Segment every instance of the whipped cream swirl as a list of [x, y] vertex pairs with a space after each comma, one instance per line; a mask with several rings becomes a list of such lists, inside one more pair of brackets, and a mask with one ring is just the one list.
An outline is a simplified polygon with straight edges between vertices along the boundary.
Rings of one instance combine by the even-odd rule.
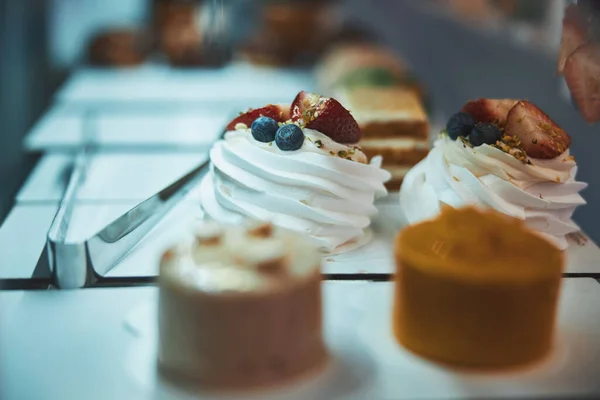
[[315, 239], [324, 251], [335, 252], [351, 248], [348, 244], [364, 245], [365, 231], [377, 210], [373, 204], [376, 197], [387, 195], [384, 183], [391, 178], [389, 173], [381, 168], [381, 158], [374, 158], [368, 165], [366, 156], [359, 148], [338, 143], [318, 131], [304, 128], [305, 139], [301, 148], [295, 151], [280, 151], [274, 142], [264, 143], [254, 140], [248, 128], [227, 132], [224, 139], [216, 143], [210, 152], [211, 170], [203, 180], [201, 190], [201, 203], [207, 214], [215, 220], [226, 223], [238, 223], [245, 217], [271, 222], [281, 227], [307, 234]]
[[427, 157], [409, 171], [404, 180], [400, 193], [401, 208], [410, 224], [435, 217], [444, 205], [456, 207], [471, 205], [495, 209], [500, 212], [524, 220], [528, 226], [537, 231], [561, 249], [565, 249], [568, 245], [566, 235], [580, 229], [571, 219], [576, 207], [586, 203], [578, 192], [587, 187], [586, 183], [576, 181], [577, 164], [569, 154], [569, 150], [557, 157], [549, 160], [529, 159], [529, 163], [525, 163], [495, 147], [485, 144], [478, 147], [471, 147], [459, 140], [454, 141], [443, 134], [434, 144], [434, 148]]

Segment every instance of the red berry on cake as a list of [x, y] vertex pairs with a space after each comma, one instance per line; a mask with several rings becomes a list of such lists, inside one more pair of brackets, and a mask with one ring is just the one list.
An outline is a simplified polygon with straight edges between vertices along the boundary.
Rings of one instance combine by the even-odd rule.
[[519, 101], [508, 113], [505, 129], [505, 135], [516, 137], [521, 141], [521, 146], [530, 158], [549, 159], [557, 157], [569, 148], [571, 143], [571, 137], [547, 115], [536, 106], [527, 101]]
[[361, 137], [361, 131], [359, 125], [349, 111], [340, 104], [337, 100], [302, 91], [296, 97], [292, 103], [291, 108], [292, 121], [303, 121], [305, 127], [319, 131], [339, 143], [355, 143], [359, 141]]
[[291, 117], [293, 121], [301, 120], [304, 114], [309, 110], [315, 106], [323, 97], [318, 94], [308, 92], [304, 91], [300, 91], [295, 97], [291, 104], [290, 111]]
[[491, 99], [481, 98], [479, 99], [467, 102], [462, 108], [461, 111], [465, 112], [471, 115], [477, 122], [490, 123], [494, 122], [504, 126], [509, 111], [517, 102], [517, 100], [507, 99]]
[[256, 109], [250, 109], [246, 112], [240, 115], [227, 124], [226, 130], [235, 130], [237, 124], [243, 124], [249, 127], [257, 119], [262, 116], [271, 118], [278, 122], [284, 122], [290, 118], [290, 109], [288, 105], [272, 105], [270, 104], [264, 107]]
[[567, 58], [564, 67], [564, 76], [570, 92], [574, 100], [585, 119], [591, 123], [600, 121], [600, 44], [587, 44], [580, 47]]

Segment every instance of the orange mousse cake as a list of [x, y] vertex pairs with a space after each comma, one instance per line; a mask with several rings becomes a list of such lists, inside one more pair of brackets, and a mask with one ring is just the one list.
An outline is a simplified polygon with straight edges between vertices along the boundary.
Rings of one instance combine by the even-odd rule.
[[480, 211], [474, 208], [453, 209], [447, 207], [438, 218], [403, 229], [396, 238], [395, 254], [397, 267], [393, 319], [396, 339], [409, 350], [437, 361], [465, 367], [508, 367], [535, 361], [548, 353], [552, 345], [558, 297], [564, 260], [562, 252], [547, 241], [526, 228], [522, 222], [494, 211]]
[[321, 283], [320, 268], [321, 256], [314, 244], [299, 235], [263, 223], [247, 227], [225, 227], [218, 225], [205, 225], [193, 239], [167, 251], [161, 260], [159, 284], [159, 368], [164, 375], [191, 388], [210, 389], [246, 389], [275, 385], [322, 367], [328, 358], [322, 335]]

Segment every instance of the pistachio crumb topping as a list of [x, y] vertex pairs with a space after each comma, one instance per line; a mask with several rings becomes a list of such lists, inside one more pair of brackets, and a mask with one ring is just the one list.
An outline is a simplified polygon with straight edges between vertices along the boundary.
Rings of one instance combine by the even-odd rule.
[[528, 157], [526, 153], [523, 149], [520, 141], [518, 137], [504, 134], [498, 142], [492, 146], [512, 156], [525, 164], [531, 164]]
[[258, 224], [258, 225], [251, 227], [247, 230], [248, 235], [255, 237], [264, 238], [271, 237], [273, 234], [273, 226], [272, 224], [267, 222], [267, 223]]

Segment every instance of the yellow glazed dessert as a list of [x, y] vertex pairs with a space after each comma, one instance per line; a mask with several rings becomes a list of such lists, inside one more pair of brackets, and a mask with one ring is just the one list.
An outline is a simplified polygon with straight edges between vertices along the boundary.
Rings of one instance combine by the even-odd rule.
[[562, 252], [547, 241], [526, 228], [522, 222], [493, 211], [480, 211], [474, 208], [453, 209], [448, 207], [438, 218], [405, 228], [396, 238], [395, 254], [397, 267], [393, 316], [394, 333], [398, 341], [411, 351], [437, 361], [466, 367], [509, 367], [534, 361], [547, 354], [552, 345], [558, 297], [564, 260]]

